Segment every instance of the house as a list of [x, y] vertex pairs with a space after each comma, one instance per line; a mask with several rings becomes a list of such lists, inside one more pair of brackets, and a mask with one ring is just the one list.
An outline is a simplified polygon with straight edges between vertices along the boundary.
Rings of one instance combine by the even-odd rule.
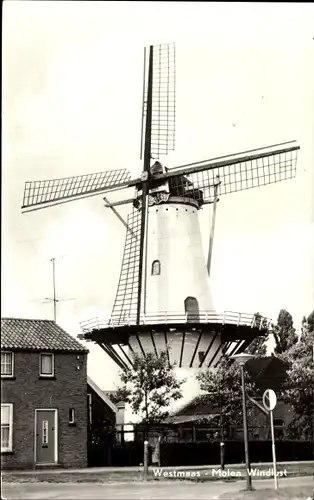
[[[213, 408], [210, 402], [206, 401], [206, 394], [195, 398], [192, 401], [166, 420], [166, 423], [177, 429], [174, 436], [179, 436], [181, 441], [183, 439], [196, 441], [211, 438], [215, 438], [220, 439], [220, 414], [217, 410], [217, 407]], [[287, 365], [281, 360], [274, 356], [255, 358], [247, 362], [246, 368], [261, 395], [267, 389], [271, 389], [278, 393], [287, 377]], [[249, 435], [250, 439], [270, 439], [269, 417], [257, 406], [253, 405], [251, 415], [248, 419]], [[294, 421], [294, 414], [291, 407], [284, 403], [282, 400], [278, 399], [277, 404], [273, 412], [276, 437], [283, 437], [286, 427]], [[243, 431], [242, 426], [239, 428], [228, 429], [228, 436], [225, 435], [225, 439], [236, 439], [243, 440]], [[258, 396], [254, 399], [262, 406], [262, 398]], [[247, 401], [248, 405], [253, 403]], [[212, 432], [208, 429], [212, 427]]]
[[89, 430], [96, 426], [97, 423], [102, 422], [115, 428], [118, 409], [117, 407], [108, 396], [106, 391], [101, 390], [97, 384], [87, 375], [87, 388], [88, 410], [88, 424]]
[[2, 467], [8, 469], [28, 469], [41, 466], [82, 467], [87, 466], [87, 433], [88, 429], [87, 390], [87, 349], [53, 321], [47, 320], [4, 318], [1, 322], [1, 455]]
[[128, 428], [127, 424], [125, 424], [125, 410], [126, 402], [117, 400], [117, 390], [107, 390], [103, 392], [105, 393], [105, 395], [112, 401], [116, 401], [115, 406], [117, 410], [116, 415], [116, 442], [120, 442], [124, 440], [125, 436], [125, 428]]
[[116, 441], [116, 427], [117, 417], [119, 410], [104, 391], [102, 391], [94, 381], [89, 377], [87, 377], [88, 423], [88, 431], [87, 435], [88, 447], [88, 466], [104, 466], [111, 465], [111, 459], [112, 449]]

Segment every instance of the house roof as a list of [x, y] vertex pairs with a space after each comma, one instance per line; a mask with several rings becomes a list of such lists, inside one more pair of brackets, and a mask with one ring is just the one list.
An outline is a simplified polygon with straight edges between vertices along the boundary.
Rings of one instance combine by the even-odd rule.
[[117, 413], [118, 409], [117, 407], [110, 399], [106, 394], [105, 392], [101, 390], [95, 382], [88, 376], [87, 377], [87, 382], [88, 384], [94, 391], [103, 401], [108, 406], [112, 409], [113, 412]]
[[283, 361], [275, 356], [270, 356], [268, 357], [264, 357], [256, 358], [252, 359], [247, 362], [246, 368], [249, 373], [252, 380], [253, 380], [260, 391], [263, 392], [268, 389], [271, 389], [278, 392], [281, 388], [287, 377], [287, 369], [288, 365]]
[[203, 394], [196, 397], [191, 401], [185, 405], [179, 410], [175, 414], [175, 416], [187, 416], [191, 415], [195, 416], [201, 416], [212, 415], [216, 417], [217, 409], [212, 406], [211, 402], [207, 402], [207, 394]]
[[29, 319], [9, 318], [1, 318], [1, 349], [36, 351], [48, 350], [51, 351], [88, 353], [87, 349], [52, 320]]
[[177, 424], [182, 424], [192, 422], [205, 421], [209, 422], [220, 415], [216, 413], [214, 414], [190, 415], [173, 415], [168, 417], [165, 421], [166, 423]]

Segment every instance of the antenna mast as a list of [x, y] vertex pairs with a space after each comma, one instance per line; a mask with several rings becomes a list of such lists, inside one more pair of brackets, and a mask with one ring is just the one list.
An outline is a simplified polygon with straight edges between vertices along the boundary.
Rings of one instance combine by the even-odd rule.
[[57, 298], [56, 283], [56, 270], [55, 261], [59, 258], [63, 258], [64, 256], [63, 254], [62, 256], [56, 257], [51, 258], [50, 261], [52, 262], [53, 280], [53, 298], [46, 298], [47, 301], [53, 302], [53, 308], [54, 320], [56, 323], [57, 313], [57, 303], [61, 301], [68, 300], [74, 300], [74, 298], [62, 299]]
[[58, 301], [56, 297], [56, 291], [55, 274], [55, 262], [56, 258], [54, 257], [55, 258], [51, 258], [53, 269], [53, 300], [52, 298], [53, 304], [54, 316], [54, 320], [56, 323], [56, 305]]

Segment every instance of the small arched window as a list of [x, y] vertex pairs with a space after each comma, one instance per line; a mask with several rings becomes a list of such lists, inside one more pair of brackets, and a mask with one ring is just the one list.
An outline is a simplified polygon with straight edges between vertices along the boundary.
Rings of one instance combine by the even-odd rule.
[[187, 320], [188, 322], [199, 321], [199, 307], [197, 299], [194, 297], [187, 297], [184, 302], [185, 310], [185, 311], [187, 315]]
[[151, 275], [160, 275], [161, 268], [160, 263], [160, 261], [158, 260], [154, 260], [152, 264]]

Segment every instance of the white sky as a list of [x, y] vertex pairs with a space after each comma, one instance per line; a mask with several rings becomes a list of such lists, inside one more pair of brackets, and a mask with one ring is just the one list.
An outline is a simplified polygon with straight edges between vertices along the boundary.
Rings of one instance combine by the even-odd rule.
[[[141, 113], [143, 46], [175, 40], [177, 53], [177, 124], [176, 151], [163, 160], [169, 167], [297, 138], [301, 147], [297, 177], [293, 180], [220, 198], [218, 207], [211, 284], [217, 308], [253, 313], [257, 311], [276, 320], [280, 308], [289, 310], [298, 324], [314, 307], [314, 17], [314, 6], [310, 4], [159, 2], [24, 2], [6, 0], [3, 7], [3, 120], [2, 163], [3, 167], [2, 228], [2, 316], [53, 318], [52, 304], [44, 304], [39, 301], [52, 295], [52, 276], [51, 257], [66, 256], [56, 262], [58, 295], [76, 300], [59, 302], [58, 323], [75, 336], [79, 331], [79, 320], [110, 311], [116, 290], [124, 241], [124, 228], [111, 212], [103, 208], [102, 198], [98, 197], [23, 215], [20, 210], [25, 180], [39, 180], [127, 167], [137, 176], [142, 168], [139, 157]], [[102, 388], [112, 389], [113, 365], [97, 346], [90, 346], [89, 373]], [[207, 206], [200, 214], [206, 252], [210, 222], [210, 210]]]

